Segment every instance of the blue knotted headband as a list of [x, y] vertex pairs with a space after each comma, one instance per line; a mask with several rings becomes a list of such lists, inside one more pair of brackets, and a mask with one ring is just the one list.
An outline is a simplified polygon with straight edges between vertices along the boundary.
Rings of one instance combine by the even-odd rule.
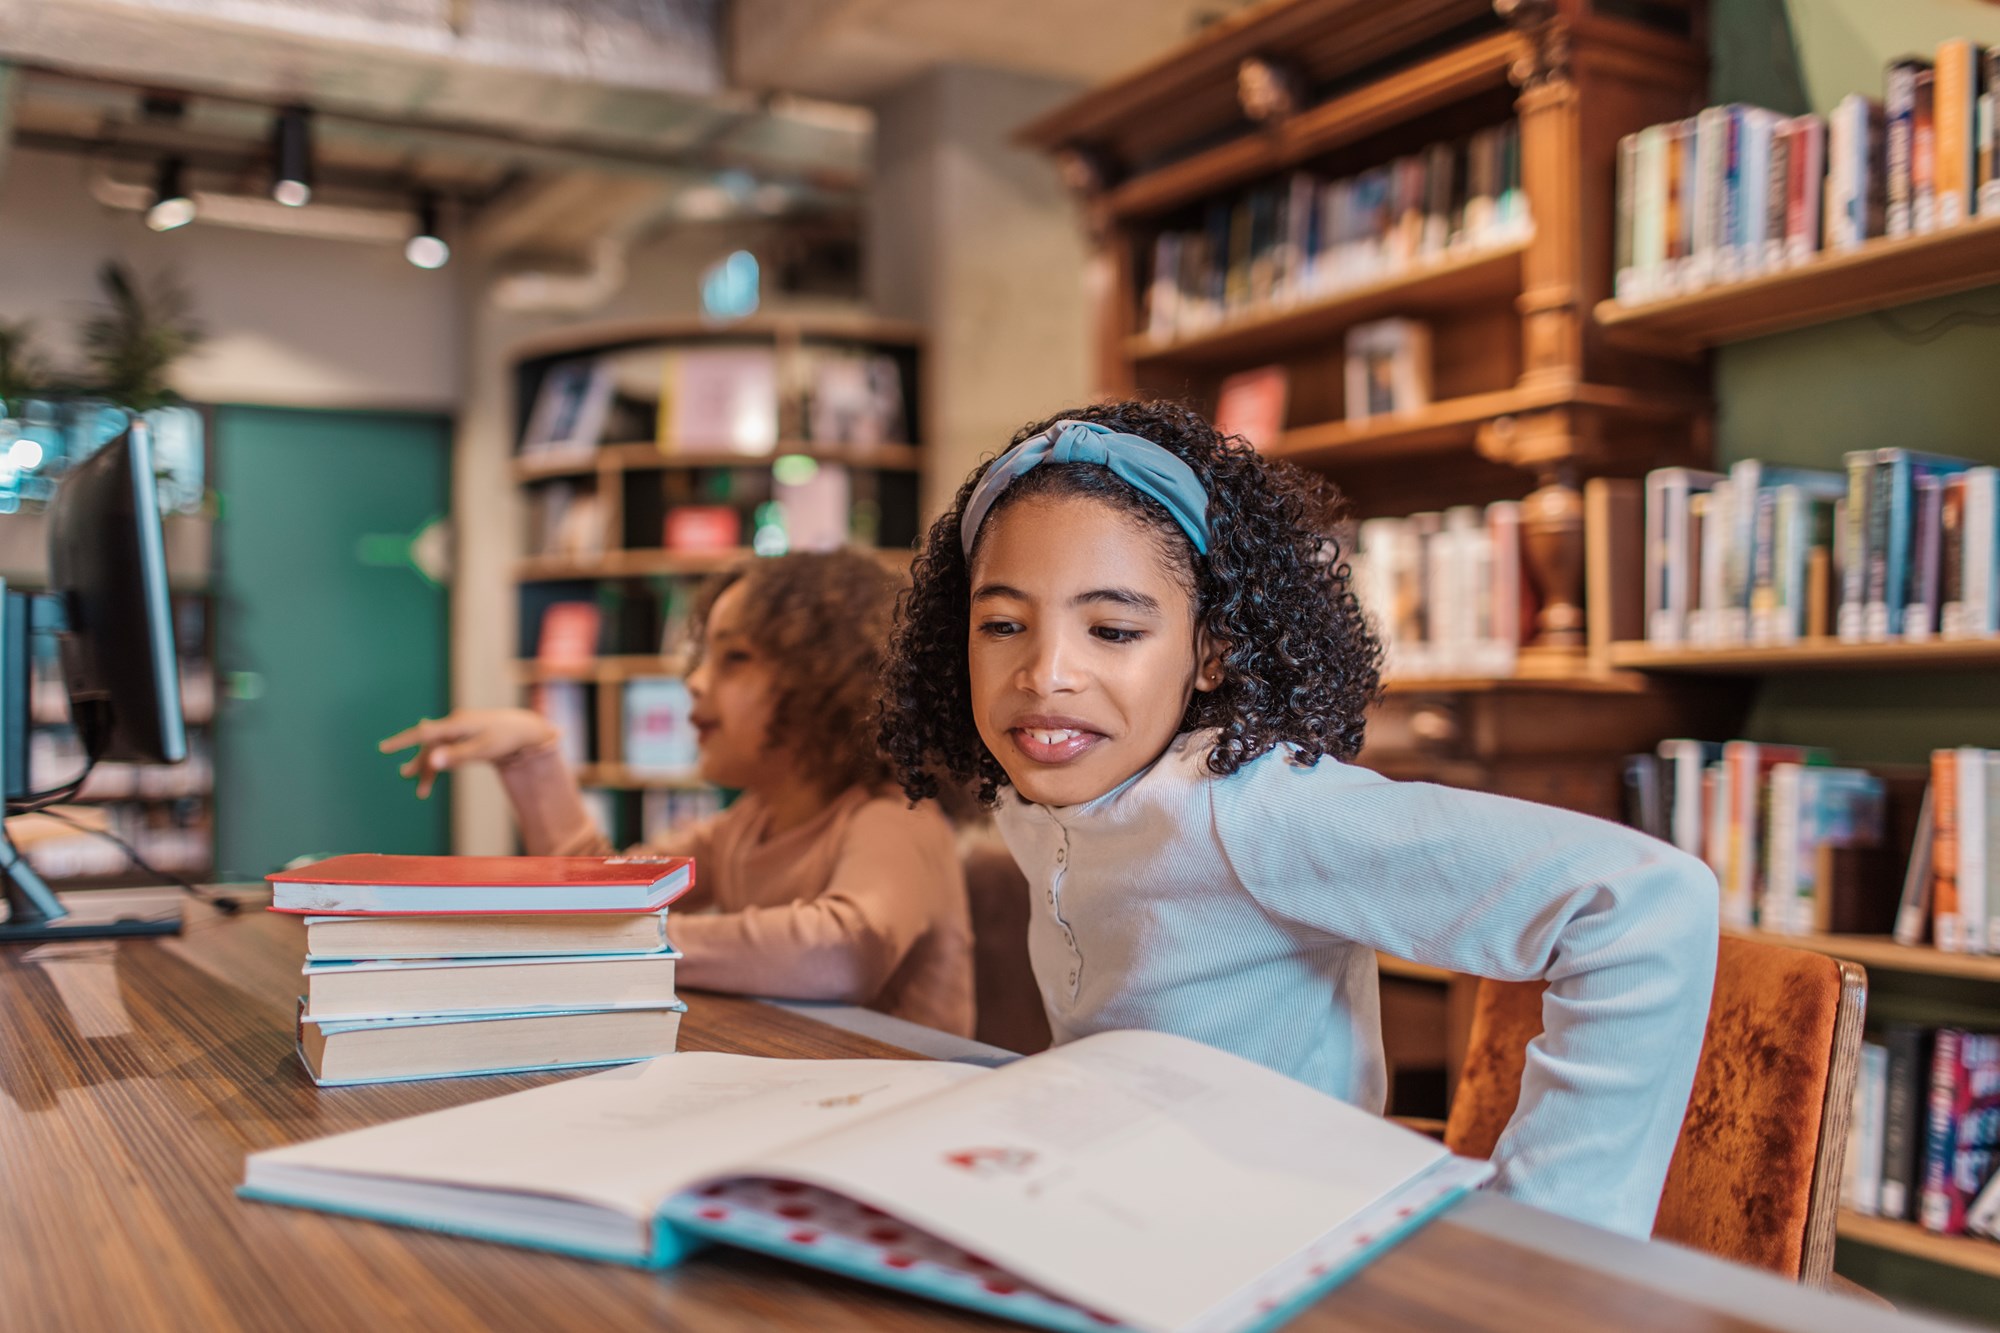
[[1182, 460], [1155, 442], [1096, 423], [1065, 419], [1003, 453], [990, 465], [965, 505], [961, 520], [962, 550], [969, 561], [979, 528], [996, 501], [1015, 481], [1044, 462], [1103, 465], [1137, 491], [1163, 505], [1200, 554], [1208, 553], [1207, 496], [1194, 471]]

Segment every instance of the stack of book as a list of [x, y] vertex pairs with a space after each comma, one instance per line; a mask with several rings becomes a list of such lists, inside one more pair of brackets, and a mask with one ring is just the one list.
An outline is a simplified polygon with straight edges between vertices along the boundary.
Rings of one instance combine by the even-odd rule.
[[1352, 177], [1331, 180], [1306, 170], [1208, 203], [1194, 225], [1160, 231], [1154, 243], [1150, 276], [1144, 289], [1146, 333], [1157, 340], [1191, 336], [1238, 317], [1388, 281], [1454, 257], [1517, 244], [1533, 231], [1520, 172], [1519, 124], [1513, 122], [1478, 131], [1462, 142], [1442, 142]]
[[1355, 594], [1385, 645], [1385, 674], [1401, 678], [1451, 676], [1503, 676], [1511, 674], [1536, 610], [1522, 562], [1520, 503], [1501, 500], [1480, 508], [1470, 505], [1400, 518], [1370, 518], [1359, 524], [1353, 565]]
[[1646, 633], [1650, 643], [1688, 647], [1779, 646], [1835, 635], [1845, 642], [1918, 642], [2000, 636], [2000, 470], [1961, 459], [1894, 448], [1849, 451], [1843, 472], [1774, 466], [1754, 459], [1737, 462], [1727, 475], [1684, 468], [1659, 469], [1647, 477]]
[[1942, 951], [1960, 953], [2000, 953], [2000, 885], [1993, 884], [1996, 859], [2000, 859], [2000, 751], [1967, 746], [1933, 751], [1931, 759], [1931, 818], [1927, 841], [1912, 858], [1928, 861], [1928, 912], [1923, 901], [1913, 901], [1908, 920], [1898, 922], [1898, 936], [1911, 944], [1920, 942], [1927, 916], [1933, 944]]
[[1985, 50], [1962, 38], [1942, 43], [1931, 58], [1903, 57], [1885, 70], [1885, 102], [1856, 93], [1843, 98], [1829, 117], [1787, 115], [1740, 104], [1710, 106], [1693, 117], [1646, 128], [1621, 140], [1618, 161], [1615, 296], [1623, 303], [1643, 303], [1807, 262], [1821, 251], [1857, 248], [1872, 237], [1923, 234], [2000, 212], [2000, 151], [1991, 128], [2000, 81], [2000, 48]]
[[2000, 1035], [1953, 1028], [1930, 1029], [1911, 1023], [1890, 1023], [1864, 1041], [1842, 1184], [1843, 1205], [1864, 1215], [1919, 1222], [1926, 1230], [1945, 1235], [1973, 1234], [2000, 1239], [2000, 1186], [1995, 1183], [1996, 1147], [2000, 1147]]
[[675, 953], [665, 930], [668, 905], [692, 884], [693, 864], [685, 858], [454, 857], [350, 855], [272, 875], [273, 910], [305, 916], [307, 952], [298, 1022], [298, 1052], [314, 1082], [323, 1086], [622, 1063], [674, 1052], [683, 1005], [674, 996]]

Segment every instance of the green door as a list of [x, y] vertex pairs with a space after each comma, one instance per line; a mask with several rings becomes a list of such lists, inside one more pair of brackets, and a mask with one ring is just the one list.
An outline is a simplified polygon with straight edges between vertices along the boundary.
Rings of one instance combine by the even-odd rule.
[[417, 567], [410, 541], [449, 511], [450, 421], [437, 415], [227, 407], [217, 410], [214, 483], [222, 495], [216, 540], [218, 712], [216, 731], [217, 867], [226, 881], [259, 877], [298, 856], [349, 852], [440, 853], [449, 851], [448, 787], [419, 803], [374, 742], [422, 716], [439, 716], [448, 705], [447, 592]]

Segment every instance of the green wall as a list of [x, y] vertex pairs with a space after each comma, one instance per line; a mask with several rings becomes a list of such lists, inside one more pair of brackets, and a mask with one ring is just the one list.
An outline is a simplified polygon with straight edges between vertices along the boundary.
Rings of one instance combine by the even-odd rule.
[[[2000, 286], [1717, 349], [1713, 360], [1718, 464], [1753, 457], [1794, 464], [1837, 467], [1845, 450], [1889, 446], [1921, 448], [2000, 464]], [[1711, 0], [1713, 101], [1743, 100], [1786, 112], [1827, 111], [1850, 91], [1880, 96], [1883, 66], [1896, 55], [1927, 51], [1954, 35], [2000, 45], [2000, 8], [1968, 0]], [[1846, 760], [1921, 763], [1932, 748], [1966, 743], [2000, 748], [2000, 698], [1993, 673], [1774, 676], [1760, 688], [1746, 732], [1758, 739], [1831, 745]], [[1903, 1305], [1923, 1307], [1991, 1324], [2000, 1319], [2000, 1282], [1843, 1242], [1837, 1270]], [[1994, 987], [1877, 972], [1871, 975], [1870, 1017], [1995, 1026]]]

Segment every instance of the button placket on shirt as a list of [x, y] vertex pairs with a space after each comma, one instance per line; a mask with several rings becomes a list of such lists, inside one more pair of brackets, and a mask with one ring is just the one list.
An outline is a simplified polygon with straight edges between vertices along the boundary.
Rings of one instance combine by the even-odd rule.
[[1056, 868], [1052, 874], [1049, 898], [1053, 918], [1063, 933], [1071, 956], [1071, 965], [1066, 975], [1072, 1000], [1077, 993], [1081, 962], [1073, 931], [1060, 912], [1060, 890], [1068, 862], [1068, 837], [1065, 829], [1062, 842], [1053, 853]]

